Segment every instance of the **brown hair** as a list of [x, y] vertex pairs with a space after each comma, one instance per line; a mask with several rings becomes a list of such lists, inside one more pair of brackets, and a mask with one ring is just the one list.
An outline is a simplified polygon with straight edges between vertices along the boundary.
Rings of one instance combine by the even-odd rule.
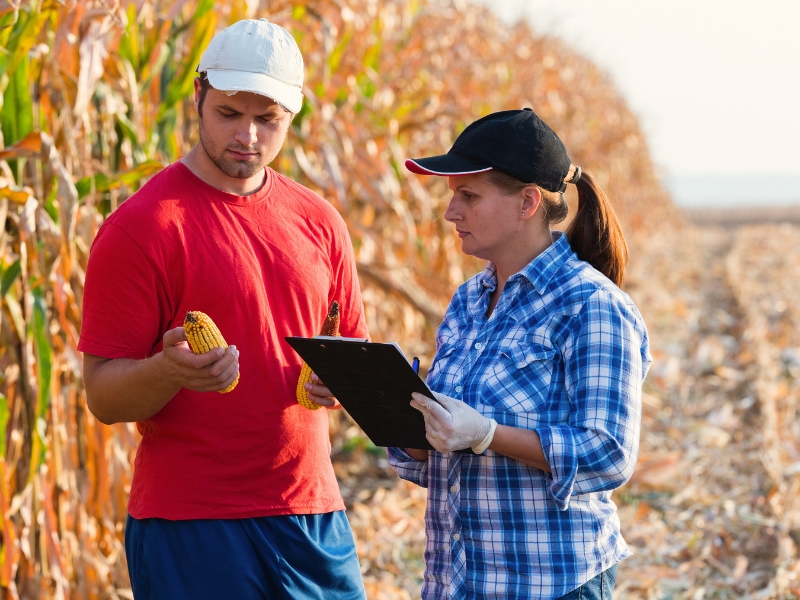
[[202, 117], [202, 107], [208, 91], [211, 86], [205, 71], [199, 73], [200, 84], [201, 86], [200, 95], [198, 103], [198, 114], [201, 119]]
[[[623, 284], [625, 267], [628, 259], [628, 248], [618, 218], [605, 193], [591, 175], [582, 170], [576, 183], [578, 194], [578, 208], [575, 216], [565, 231], [572, 249], [580, 259], [586, 261], [621, 288]], [[563, 221], [567, 217], [568, 205], [563, 193], [549, 191], [536, 186], [541, 191], [542, 203], [548, 223], [553, 224]], [[524, 183], [502, 172], [494, 170], [488, 172], [489, 180], [496, 186], [507, 193], [514, 193], [533, 183]], [[564, 182], [570, 183], [578, 171], [578, 167], [571, 165]]]

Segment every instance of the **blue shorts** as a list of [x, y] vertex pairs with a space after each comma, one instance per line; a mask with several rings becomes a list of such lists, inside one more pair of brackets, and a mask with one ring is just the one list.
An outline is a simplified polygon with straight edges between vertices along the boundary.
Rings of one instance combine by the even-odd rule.
[[125, 534], [125, 547], [133, 593], [136, 600], [239, 600], [316, 599], [366, 600], [366, 596], [353, 536], [344, 511], [311, 515], [290, 515], [241, 519], [172, 521], [154, 518], [138, 520], [128, 516]]

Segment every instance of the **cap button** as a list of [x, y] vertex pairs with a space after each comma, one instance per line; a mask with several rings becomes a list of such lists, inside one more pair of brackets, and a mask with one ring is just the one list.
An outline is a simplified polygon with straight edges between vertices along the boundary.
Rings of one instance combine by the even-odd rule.
[[532, 111], [532, 108], [526, 107], [522, 109], [525, 111]]

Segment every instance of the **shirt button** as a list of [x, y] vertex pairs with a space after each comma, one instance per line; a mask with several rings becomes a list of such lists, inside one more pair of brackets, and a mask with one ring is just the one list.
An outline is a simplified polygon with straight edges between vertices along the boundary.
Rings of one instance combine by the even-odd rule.
[[456, 533], [452, 535], [453, 539], [453, 540], [458, 541], [460, 539], [460, 535], [457, 533]]
[[450, 492], [452, 493], [456, 493], [458, 490], [459, 489], [457, 485], [452, 485], [450, 488]]
[[462, 390], [462, 386], [458, 385], [460, 386], [456, 386], [455, 391], [457, 392], [461, 392]]
[[477, 341], [474, 345], [475, 349], [480, 350], [482, 347], [482, 343], [478, 342]]

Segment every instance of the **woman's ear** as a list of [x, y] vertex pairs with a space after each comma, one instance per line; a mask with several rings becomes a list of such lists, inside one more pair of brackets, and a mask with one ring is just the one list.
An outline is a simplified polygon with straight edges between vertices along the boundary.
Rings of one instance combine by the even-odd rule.
[[529, 185], [522, 189], [520, 192], [522, 199], [521, 218], [528, 219], [532, 217], [536, 212], [541, 204], [541, 191], [536, 185]]

